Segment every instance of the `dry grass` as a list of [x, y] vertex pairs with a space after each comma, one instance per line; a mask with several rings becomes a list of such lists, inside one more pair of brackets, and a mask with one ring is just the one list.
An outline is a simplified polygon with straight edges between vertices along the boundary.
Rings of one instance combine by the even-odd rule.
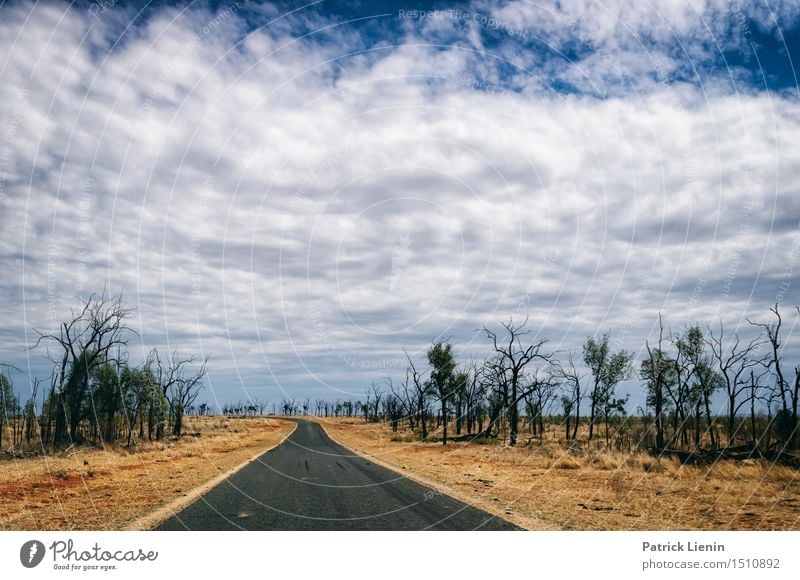
[[191, 417], [186, 431], [196, 431], [200, 436], [189, 436], [175, 442], [143, 444], [135, 451], [117, 447], [105, 451], [92, 448], [82, 448], [56, 456], [0, 460], [0, 530], [117, 530], [169, 503], [188, 494], [194, 489], [251, 458], [255, 454], [273, 446], [292, 430], [293, 424], [282, 420], [257, 417], [229, 419], [220, 417]]
[[724, 461], [709, 467], [683, 466], [671, 459], [658, 459], [649, 455], [601, 451], [568, 452], [559, 445], [520, 447], [466, 443], [448, 444], [410, 442], [404, 433], [392, 433], [388, 426], [349, 419], [327, 419], [321, 421], [332, 438], [350, 447], [429, 485], [529, 529], [634, 530], [800, 530], [800, 472], [791, 468], [753, 461], [739, 462]]

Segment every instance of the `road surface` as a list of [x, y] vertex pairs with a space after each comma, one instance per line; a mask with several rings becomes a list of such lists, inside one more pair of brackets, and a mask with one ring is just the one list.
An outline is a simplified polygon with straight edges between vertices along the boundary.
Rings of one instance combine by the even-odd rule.
[[293, 434], [278, 446], [228, 478], [194, 503], [160, 525], [157, 530], [485, 530], [516, 530], [516, 526], [410, 480], [399, 474], [377, 465], [332, 441], [318, 423], [297, 419], [298, 425]]

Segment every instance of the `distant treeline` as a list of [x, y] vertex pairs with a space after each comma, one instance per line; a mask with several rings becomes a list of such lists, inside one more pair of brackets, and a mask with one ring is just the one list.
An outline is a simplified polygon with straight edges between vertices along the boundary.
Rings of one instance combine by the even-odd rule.
[[[458, 360], [449, 341], [434, 341], [420, 361], [403, 352], [407, 363], [403, 376], [386, 376], [372, 383], [363, 398], [284, 400], [279, 403], [255, 400], [225, 404], [219, 411], [227, 415], [316, 415], [328, 417], [356, 417], [389, 423], [394, 431], [405, 430], [424, 440], [447, 442], [453, 437], [501, 439], [514, 446], [523, 437], [530, 441], [557, 438], [573, 447], [603, 444], [608, 447], [696, 453], [740, 447], [752, 454], [781, 453], [798, 449], [798, 404], [800, 397], [800, 363], [785, 363], [783, 318], [776, 304], [765, 321], [748, 321], [752, 337], [745, 339], [719, 326], [690, 326], [677, 333], [666, 333], [659, 315], [657, 340], [646, 341], [639, 361], [631, 351], [613, 349], [609, 334], [587, 337], [580, 350], [547, 350], [548, 340], [532, 339], [527, 319], [502, 323], [495, 329], [483, 328], [491, 352], [485, 360]], [[186, 413], [211, 414], [208, 404], [195, 405], [206, 373], [207, 361], [174, 353], [165, 358], [154, 348], [139, 366], [129, 364], [126, 348], [130, 330], [125, 323], [131, 313], [121, 299], [93, 295], [54, 332], [39, 332], [33, 349], [46, 349], [53, 371], [47, 380], [34, 379], [30, 397], [24, 402], [14, 394], [9, 365], [0, 376], [0, 447], [56, 449], [79, 442], [108, 443], [123, 439], [127, 444], [181, 435]], [[641, 381], [645, 404], [631, 412], [628, 395], [619, 393], [619, 384], [634, 379]], [[44, 384], [47, 389], [42, 403], [37, 406], [37, 394]]]
[[[587, 338], [580, 351], [547, 351], [547, 340], [528, 341], [527, 320], [502, 322], [497, 330], [483, 328], [492, 352], [485, 360], [457, 361], [451, 344], [443, 341], [432, 343], [423, 361], [415, 361], [406, 353], [407, 367], [402, 377], [388, 376], [372, 384], [362, 399], [346, 400], [307, 399], [301, 402], [286, 399], [271, 409], [285, 415], [360, 416], [372, 421], [388, 421], [394, 431], [403, 428], [428, 441], [434, 436], [444, 444], [453, 436], [501, 438], [515, 446], [522, 434], [541, 441], [548, 428], [574, 447], [597, 441], [620, 449], [683, 450], [695, 453], [738, 446], [747, 448], [750, 455], [771, 451], [781, 453], [798, 448], [797, 416], [800, 393], [800, 364], [787, 364], [781, 356], [785, 349], [782, 317], [776, 304], [766, 322], [748, 321], [754, 336], [746, 340], [719, 325], [702, 329], [696, 325], [667, 336], [660, 316], [657, 340], [645, 342], [645, 357], [636, 361], [633, 352], [612, 349], [608, 334]], [[631, 414], [628, 396], [617, 393], [621, 382], [639, 378], [646, 403]], [[719, 401], [724, 401], [724, 414], [714, 410]]]
[[[133, 312], [124, 305], [122, 296], [109, 297], [104, 294], [91, 296], [53, 332], [36, 331], [38, 338], [33, 348], [44, 352], [52, 364], [52, 372], [47, 379], [33, 378], [29, 396], [24, 403], [16, 394], [12, 384], [13, 366], [3, 365], [6, 374], [0, 374], [0, 450], [18, 450], [22, 449], [46, 451], [84, 442], [96, 444], [111, 443], [122, 438], [130, 446], [138, 440], [158, 440], [170, 435], [178, 437], [182, 434], [184, 414], [192, 411], [206, 373], [208, 359], [198, 360], [196, 356], [181, 357], [176, 351], [164, 358], [155, 347], [138, 367], [129, 363], [127, 344], [132, 330], [125, 324]], [[39, 393], [43, 386], [46, 390], [42, 404], [37, 404]]]

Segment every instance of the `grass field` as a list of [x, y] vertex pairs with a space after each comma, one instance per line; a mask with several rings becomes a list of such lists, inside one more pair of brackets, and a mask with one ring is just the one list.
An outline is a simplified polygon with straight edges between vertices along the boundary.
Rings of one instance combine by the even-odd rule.
[[52, 456], [0, 460], [0, 530], [116, 530], [126, 528], [162, 507], [182, 498], [187, 498], [198, 488], [280, 442], [294, 427], [293, 423], [271, 418], [189, 417], [185, 431], [196, 433], [176, 441], [142, 444], [134, 451], [119, 446], [106, 450], [83, 447]]
[[647, 454], [600, 451], [567, 452], [561, 445], [552, 444], [510, 447], [492, 443], [418, 443], [408, 431], [393, 433], [387, 424], [365, 423], [363, 419], [319, 419], [330, 436], [349, 447], [435, 488], [529, 529], [574, 530], [800, 530], [800, 473], [795, 469], [749, 460], [743, 462], [723, 461], [707, 467], [682, 465], [671, 459], [657, 459]]

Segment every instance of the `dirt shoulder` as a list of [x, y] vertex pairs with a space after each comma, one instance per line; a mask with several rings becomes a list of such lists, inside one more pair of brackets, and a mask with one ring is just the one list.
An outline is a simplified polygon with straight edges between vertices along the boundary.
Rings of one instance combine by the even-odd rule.
[[199, 434], [171, 442], [141, 444], [136, 451], [116, 447], [105, 451], [91, 448], [82, 448], [58, 455], [0, 461], [0, 530], [99, 530], [148, 529], [193, 501], [201, 494], [235, 470], [283, 441], [295, 427], [295, 423], [274, 418], [252, 417], [243, 418], [193, 417], [188, 420], [187, 431]]
[[316, 419], [334, 440], [418, 481], [528, 529], [537, 530], [800, 530], [800, 472], [791, 468], [753, 461], [741, 462], [724, 461], [709, 467], [683, 466], [671, 460], [657, 460], [647, 455], [600, 452], [574, 455], [555, 445], [516, 447], [475, 443], [420, 443], [405, 430], [394, 434], [386, 424], [366, 423], [361, 419]]

